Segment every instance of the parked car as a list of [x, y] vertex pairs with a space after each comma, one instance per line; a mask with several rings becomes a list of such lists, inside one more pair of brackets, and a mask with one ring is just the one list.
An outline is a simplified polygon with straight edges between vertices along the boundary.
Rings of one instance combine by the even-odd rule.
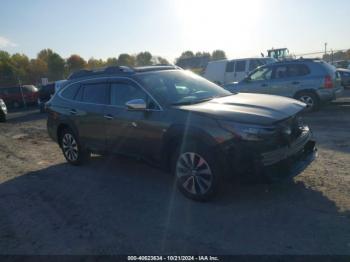
[[221, 60], [209, 62], [205, 70], [204, 77], [209, 80], [219, 85], [222, 85], [237, 81], [239, 81], [243, 79], [247, 76], [249, 72], [255, 69], [260, 66], [278, 61], [272, 58], [245, 58], [243, 59], [225, 60]]
[[41, 113], [45, 112], [45, 103], [51, 99], [55, 92], [55, 84], [54, 82], [41, 86], [40, 90], [39, 88], [38, 102], [39, 108]]
[[6, 122], [7, 114], [7, 109], [6, 105], [2, 99], [0, 99], [0, 122]]
[[341, 83], [344, 88], [350, 88], [350, 70], [344, 69], [337, 69], [337, 71], [339, 74], [341, 79]]
[[131, 69], [124, 67], [110, 67], [104, 70], [94, 71], [86, 71], [73, 75], [47, 104], [48, 117], [47, 124], [49, 136], [58, 143], [67, 161], [75, 166], [81, 164], [89, 158], [91, 153], [103, 154], [112, 153], [133, 156], [155, 162], [171, 170], [176, 179], [178, 188], [188, 197], [198, 200], [207, 200], [218, 190], [220, 180], [226, 175], [233, 176], [246, 175], [251, 171], [262, 172], [270, 167], [283, 166], [287, 163], [299, 163], [300, 157], [307, 157], [311, 161], [315, 146], [310, 129], [298, 119], [306, 107], [304, 103], [292, 99], [274, 96], [251, 94], [233, 94], [219, 86], [193, 73], [171, 66], [154, 66]]
[[59, 90], [62, 85], [66, 80], [60, 80], [41, 86], [41, 88], [39, 90], [39, 95], [38, 102], [39, 108], [41, 113], [45, 112], [45, 106], [46, 102], [48, 102], [55, 93], [56, 92]]
[[313, 59], [296, 59], [298, 60], [285, 61], [267, 65], [260, 67], [254, 71], [247, 77], [238, 83], [232, 83], [224, 86], [226, 89], [232, 92], [238, 92], [259, 93], [283, 96], [297, 99], [307, 104], [309, 110], [315, 110], [320, 106], [321, 102], [325, 102], [333, 100], [342, 94], [343, 88], [340, 82], [340, 78], [333, 66], [321, 60]]
[[[8, 107], [13, 107], [17, 108], [23, 106], [24, 102], [28, 105], [31, 104], [37, 104], [38, 98], [38, 89], [33, 85], [24, 85], [20, 87], [19, 86], [15, 87], [0, 88], [0, 98], [4, 100], [4, 101]], [[23, 93], [23, 98], [22, 96]]]

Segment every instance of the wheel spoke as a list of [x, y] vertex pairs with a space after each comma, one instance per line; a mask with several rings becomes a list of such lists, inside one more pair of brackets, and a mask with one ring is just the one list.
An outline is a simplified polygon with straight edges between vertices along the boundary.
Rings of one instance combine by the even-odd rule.
[[207, 190], [209, 186], [209, 184], [205, 183], [199, 175], [198, 177], [197, 175], [196, 180], [200, 193], [205, 193]]
[[79, 152], [77, 143], [72, 134], [67, 133], [63, 136], [62, 141], [62, 146], [64, 154], [69, 161], [75, 161], [77, 160], [79, 156]]
[[208, 164], [204, 158], [198, 154], [193, 152], [188, 152], [181, 154], [178, 160], [176, 168], [176, 174], [179, 180], [181, 186], [188, 192], [194, 195], [201, 194], [205, 194], [209, 190], [212, 185], [213, 177], [210, 168]]

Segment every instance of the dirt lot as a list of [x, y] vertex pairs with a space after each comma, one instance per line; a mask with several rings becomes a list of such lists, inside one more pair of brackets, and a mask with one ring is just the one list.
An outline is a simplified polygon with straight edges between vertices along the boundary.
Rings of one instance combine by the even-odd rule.
[[73, 167], [66, 163], [58, 147], [47, 136], [45, 115], [32, 110], [10, 114], [8, 123], [0, 123], [0, 254], [195, 254], [350, 254], [350, 98], [346, 98], [306, 117], [314, 131], [319, 146], [319, 158], [292, 182], [281, 182], [269, 185], [260, 184], [235, 187], [228, 185], [217, 199], [209, 203], [196, 203], [185, 198], [175, 190], [171, 176], [144, 163], [119, 157], [94, 157], [89, 166]]

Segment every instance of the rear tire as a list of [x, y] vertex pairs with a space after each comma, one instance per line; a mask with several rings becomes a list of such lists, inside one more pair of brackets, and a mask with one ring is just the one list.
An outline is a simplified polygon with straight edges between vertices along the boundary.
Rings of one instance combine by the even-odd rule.
[[193, 143], [194, 144], [189, 144], [183, 147], [179, 146], [176, 150], [172, 158], [172, 173], [174, 174], [179, 191], [189, 198], [198, 201], [208, 201], [218, 192], [218, 183], [220, 172], [219, 166], [214, 157], [210, 152], [203, 147]]
[[299, 92], [301, 93], [297, 94], [296, 99], [300, 100], [300, 101], [305, 103], [307, 106], [307, 111], [312, 112], [310, 111], [315, 111], [319, 109], [320, 103], [319, 98], [314, 93], [310, 92]]
[[65, 129], [61, 132], [60, 139], [60, 144], [63, 154], [67, 161], [69, 163], [73, 165], [81, 165], [89, 160], [91, 153], [87, 150], [82, 147], [77, 138], [77, 137], [71, 129]]

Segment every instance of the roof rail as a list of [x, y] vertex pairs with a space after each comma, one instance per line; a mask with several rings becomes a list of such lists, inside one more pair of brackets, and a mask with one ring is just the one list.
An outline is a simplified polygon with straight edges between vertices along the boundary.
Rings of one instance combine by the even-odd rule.
[[135, 72], [145, 72], [156, 71], [171, 70], [175, 69], [180, 70], [182, 70], [182, 68], [176, 65], [167, 64], [163, 64], [161, 65], [156, 65], [146, 66], [138, 67], [134, 68]]
[[88, 76], [90, 76], [102, 74], [116, 74], [127, 73], [131, 73], [135, 72], [134, 69], [126, 66], [107, 66], [109, 67], [94, 68], [96, 69], [89, 70], [85, 69], [81, 70], [71, 73], [67, 79], [70, 80]]

